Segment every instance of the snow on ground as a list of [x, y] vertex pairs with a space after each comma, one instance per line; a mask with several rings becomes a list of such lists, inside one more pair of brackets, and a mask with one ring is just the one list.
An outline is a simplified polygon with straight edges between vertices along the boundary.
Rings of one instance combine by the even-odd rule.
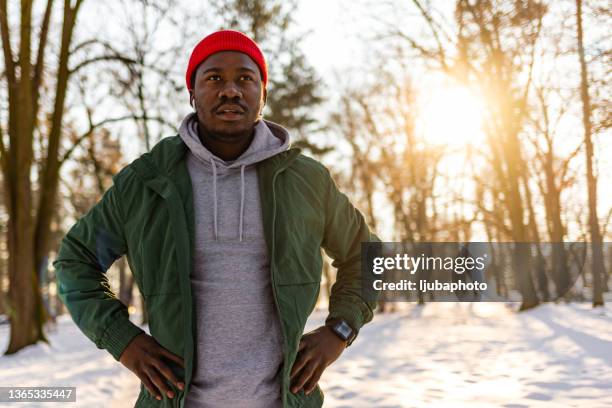
[[372, 325], [364, 327], [359, 338], [324, 375], [321, 381], [329, 407], [445, 407], [498, 407], [511, 408], [534, 407], [612, 407], [612, 308], [593, 312], [588, 305], [545, 305], [527, 313], [517, 314], [503, 304], [485, 303], [475, 304], [437, 303], [422, 307], [414, 306], [399, 314], [378, 316]]
[[[580, 407], [597, 408], [612, 407], [612, 307], [594, 310], [587, 304], [557, 305], [547, 304], [525, 313], [513, 312], [514, 305], [487, 303], [472, 304], [438, 303], [424, 306], [405, 305], [405, 310], [393, 314], [377, 315], [374, 321], [362, 329], [357, 340], [323, 375], [320, 384], [325, 393], [325, 407], [346, 408], [437, 407], [496, 407], [511, 408], [534, 407]], [[13, 356], [0, 356], [0, 382], [4, 386], [60, 385], [77, 387], [77, 404], [40, 404], [41, 407], [133, 407], [139, 387], [138, 379], [119, 364], [105, 351], [99, 350], [82, 335], [68, 317], [64, 316], [59, 321], [57, 330], [49, 333], [51, 344], [30, 347]], [[322, 324], [325, 314], [320, 311], [313, 314], [307, 325], [308, 330]], [[7, 347], [8, 327], [3, 324], [0, 328], [0, 351]], [[6, 407], [25, 406], [7, 403]]]
[[[108, 407], [110, 401], [118, 401], [110, 407], [133, 407], [133, 401], [130, 406], [123, 397], [132, 398], [134, 385], [133, 374], [119, 363], [106, 351], [98, 349], [77, 327], [68, 315], [58, 317], [57, 325], [47, 331], [50, 344], [43, 343], [25, 348], [16, 354], [0, 356], [0, 385], [5, 386], [54, 386], [77, 387], [77, 403], [0, 403], [0, 407], [38, 407], [47, 408], [64, 406], [69, 407]], [[8, 325], [1, 325], [0, 330], [0, 350], [5, 351], [8, 344], [9, 330]]]

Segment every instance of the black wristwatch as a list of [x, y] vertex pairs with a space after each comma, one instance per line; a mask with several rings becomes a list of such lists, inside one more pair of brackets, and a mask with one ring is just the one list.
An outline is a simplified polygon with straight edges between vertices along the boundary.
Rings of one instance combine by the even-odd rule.
[[350, 345], [356, 336], [355, 331], [345, 320], [341, 319], [339, 320], [333, 320], [326, 322], [326, 325], [331, 328], [334, 333], [339, 337]]

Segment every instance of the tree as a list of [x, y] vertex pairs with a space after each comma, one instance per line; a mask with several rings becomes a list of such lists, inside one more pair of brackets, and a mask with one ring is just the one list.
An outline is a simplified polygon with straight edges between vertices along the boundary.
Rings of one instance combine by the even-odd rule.
[[107, 71], [111, 85], [110, 93], [124, 110], [130, 114], [138, 135], [145, 143], [146, 152], [167, 132], [174, 132], [183, 114], [182, 110], [170, 108], [180, 106], [179, 101], [188, 102], [184, 79], [184, 66], [176, 63], [184, 56], [185, 44], [191, 42], [191, 32], [184, 27], [198, 27], [202, 22], [203, 18], [201, 14], [188, 13], [168, 0], [152, 1], [138, 1], [122, 0], [120, 12], [123, 20], [112, 33], [119, 34], [123, 40], [115, 45], [120, 48], [119, 54], [131, 56], [126, 63], [110, 65]]
[[[0, 5], [0, 25], [5, 76], [2, 78], [8, 94], [8, 123], [0, 125], [0, 165], [5, 185], [8, 219], [8, 250], [9, 254], [8, 271], [10, 282], [8, 295], [11, 332], [7, 354], [13, 353], [30, 344], [46, 339], [42, 328], [45, 317], [38, 284], [38, 274], [48, 251], [49, 227], [53, 212], [58, 180], [60, 162], [58, 153], [61, 139], [65, 100], [69, 76], [69, 64], [73, 34], [82, 0], [70, 1], [64, 0], [55, 83], [55, 88], [52, 92], [52, 109], [45, 129], [40, 121], [41, 91], [45, 81], [45, 64], [54, 0], [48, 0], [45, 6], [38, 34], [33, 30], [32, 1], [22, 1], [19, 7], [19, 47], [14, 51], [12, 44], [16, 42], [9, 19], [7, 1], [1, 0]], [[44, 133], [44, 160], [34, 186], [31, 177], [34, 160], [34, 137]], [[36, 55], [31, 54], [36, 44]], [[6, 132], [8, 137], [8, 143], [4, 142]], [[35, 191], [39, 199], [35, 203]]]
[[293, 140], [293, 145], [303, 147], [317, 154], [323, 154], [331, 149], [320, 147], [308, 140], [309, 133], [320, 130], [321, 126], [317, 126], [318, 118], [315, 112], [316, 108], [322, 101], [319, 91], [319, 80], [299, 47], [300, 36], [291, 33], [294, 22], [292, 16], [296, 6], [295, 0], [284, 2], [276, 0], [234, 0], [212, 4], [221, 21], [221, 27], [243, 31], [257, 42], [263, 49], [267, 60], [269, 71], [268, 96], [264, 117], [288, 128], [299, 136], [299, 140]]
[[[376, 187], [382, 187], [386, 205], [391, 209], [394, 227], [392, 239], [413, 244], [422, 244], [438, 240], [441, 232], [449, 229], [450, 221], [438, 216], [439, 211], [434, 192], [436, 181], [440, 179], [439, 164], [446, 152], [444, 148], [427, 142], [415, 129], [416, 93], [407, 69], [398, 73], [381, 63], [372, 68], [377, 74], [371, 82], [363, 83], [350, 79], [342, 93], [337, 110], [331, 115], [329, 127], [337, 137], [348, 145], [351, 153], [347, 181], [344, 188], [352, 192], [370, 225], [376, 229], [381, 223], [382, 218], [375, 215], [374, 198]], [[379, 299], [380, 311], [387, 311], [385, 293]], [[426, 279], [431, 271], [419, 271], [419, 278]], [[424, 303], [424, 294], [418, 291], [419, 302]], [[383, 58], [375, 59], [384, 62]]]
[[593, 162], [594, 150], [592, 140], [592, 124], [591, 117], [592, 113], [591, 100], [589, 93], [589, 85], [588, 70], [585, 57], [582, 20], [583, 22], [582, 0], [576, 0], [576, 31], [578, 50], [578, 56], [580, 67], [580, 91], [582, 106], [582, 119], [584, 131], [584, 135], [586, 159], [586, 175], [588, 195], [589, 229], [591, 244], [591, 259], [593, 286], [593, 307], [603, 306], [603, 302], [602, 278], [605, 274], [602, 237], [597, 216], [597, 182], [593, 170]]
[[2, 173], [0, 170], [0, 315], [6, 315], [6, 306], [5, 283], [7, 279], [7, 264], [6, 235], [6, 217], [7, 215], [4, 211], [4, 205], [2, 202], [5, 196], [4, 187], [4, 183], [2, 180]]
[[[8, 309], [11, 331], [7, 355], [40, 340], [47, 341], [42, 328], [46, 318], [39, 286], [39, 274], [46, 270], [51, 236], [50, 225], [55, 213], [60, 170], [80, 143], [99, 126], [126, 118], [108, 118], [96, 123], [90, 121], [88, 130], [73, 141], [73, 145], [61, 152], [66, 131], [65, 115], [70, 83], [74, 82], [82, 69], [100, 61], [121, 61], [129, 64], [131, 60], [121, 55], [108, 44], [92, 39], [75, 44], [74, 34], [83, 0], [64, 0], [60, 15], [54, 18], [55, 0], [45, 2], [41, 16], [33, 16], [33, 1], [22, 1], [16, 9], [17, 23], [10, 21], [7, 0], [0, 0], [0, 29], [4, 74], [0, 79], [0, 89], [7, 95], [7, 123], [0, 123], [0, 163], [6, 195], [4, 204], [8, 215], [7, 229], [9, 290], [8, 295]], [[54, 64], [47, 65], [48, 56]], [[58, 38], [48, 37], [57, 32]], [[55, 30], [55, 24], [60, 25], [59, 30]]]
[[[542, 2], [534, 0], [510, 2], [456, 0], [453, 25], [450, 29], [449, 23], [441, 17], [443, 13], [431, 11], [429, 4], [418, 0], [411, 1], [431, 35], [426, 42], [419, 42], [401, 27], [388, 30], [385, 35], [402, 41], [431, 67], [444, 73], [473, 89], [486, 100], [484, 115], [484, 127], [487, 135], [489, 151], [487, 155], [495, 177], [501, 203], [506, 209], [508, 227], [513, 241], [519, 243], [529, 242], [531, 234], [525, 220], [527, 212], [523, 182], [527, 168], [524, 149], [520, 135], [529, 110], [527, 102], [531, 81], [535, 48], [547, 8]], [[517, 245], [513, 261], [517, 284], [522, 297], [521, 311], [537, 306], [539, 302], [533, 279], [530, 258], [526, 245]]]
[[552, 276], [558, 299], [567, 295], [572, 283], [568, 267], [568, 256], [564, 244], [566, 233], [566, 227], [562, 219], [563, 207], [561, 197], [562, 192], [574, 183], [570, 170], [570, 163], [576, 158], [583, 144], [579, 143], [573, 151], [565, 157], [557, 156], [555, 142], [557, 134], [556, 126], [568, 110], [566, 106], [561, 106], [554, 118], [550, 105], [552, 100], [563, 100], [552, 84], [534, 85], [537, 103], [532, 110], [531, 120], [535, 126], [532, 142], [535, 158], [532, 162], [533, 168], [533, 175], [536, 179], [539, 191], [543, 199], [543, 203], [546, 216], [546, 228], [552, 250]]

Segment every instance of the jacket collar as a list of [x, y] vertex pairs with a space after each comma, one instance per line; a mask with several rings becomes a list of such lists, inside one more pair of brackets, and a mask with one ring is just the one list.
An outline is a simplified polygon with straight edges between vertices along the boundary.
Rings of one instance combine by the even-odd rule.
[[[150, 152], [144, 154], [130, 165], [140, 179], [148, 185], [153, 186], [162, 180], [167, 181], [167, 179], [176, 180], [175, 176], [186, 171], [186, 164], [184, 159], [187, 152], [188, 148], [182, 140], [179, 135], [162, 139]], [[279, 170], [283, 170], [289, 166], [297, 157], [301, 152], [300, 147], [290, 147], [289, 149], [263, 161], [261, 163], [265, 168], [273, 173]]]

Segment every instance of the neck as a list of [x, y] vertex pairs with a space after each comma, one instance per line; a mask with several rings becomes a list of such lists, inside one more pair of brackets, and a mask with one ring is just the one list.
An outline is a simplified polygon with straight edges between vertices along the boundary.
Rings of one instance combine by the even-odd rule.
[[201, 142], [208, 150], [216, 156], [225, 161], [231, 161], [235, 160], [243, 154], [249, 147], [254, 137], [255, 131], [254, 127], [248, 132], [241, 135], [237, 135], [231, 139], [226, 136], [216, 134], [205, 129], [205, 127], [198, 123], [198, 135]]

